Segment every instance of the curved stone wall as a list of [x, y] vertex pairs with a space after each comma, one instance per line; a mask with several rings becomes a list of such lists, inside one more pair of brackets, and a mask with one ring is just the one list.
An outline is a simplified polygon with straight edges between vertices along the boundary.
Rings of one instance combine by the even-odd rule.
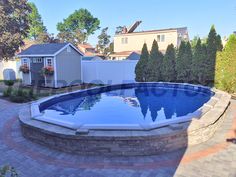
[[199, 118], [194, 118], [190, 121], [176, 124], [171, 124], [167, 126], [150, 130], [137, 131], [133, 130], [100, 130], [78, 131], [50, 124], [32, 119], [31, 110], [31, 105], [26, 106], [19, 112], [19, 119], [24, 137], [28, 138], [38, 143], [45, 145], [49, 147], [68, 152], [78, 154], [101, 155], [122, 155], [126, 156], [139, 155], [151, 155], [174, 150], [188, 146], [198, 144], [208, 140], [214, 133], [220, 125], [224, 118], [224, 113], [228, 106], [229, 105], [231, 96], [224, 92], [217, 90], [213, 90], [215, 94], [202, 108], [202, 116]]

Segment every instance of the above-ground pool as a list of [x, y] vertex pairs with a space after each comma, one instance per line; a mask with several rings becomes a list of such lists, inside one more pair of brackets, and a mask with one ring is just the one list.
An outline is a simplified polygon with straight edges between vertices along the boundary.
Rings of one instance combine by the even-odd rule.
[[224, 92], [206, 87], [187, 84], [165, 83], [133, 83], [126, 84], [106, 86], [57, 95], [39, 100], [25, 106], [19, 113], [19, 119], [21, 124], [22, 134], [27, 138], [50, 147], [64, 151], [79, 154], [102, 155], [151, 155], [166, 152], [207, 141], [215, 132], [220, 125], [224, 118], [224, 113], [230, 101], [230, 95]]
[[200, 108], [215, 94], [207, 88], [187, 85], [171, 84], [163, 84], [159, 83], [151, 84], [143, 83], [141, 84], [130, 84], [105, 87], [72, 93], [53, 98], [47, 101], [40, 103], [39, 108], [40, 114], [34, 117], [35, 119], [74, 129], [149, 129], [167, 125], [167, 124], [179, 122], [188, 120], [194, 117], [197, 118], [202, 114]]

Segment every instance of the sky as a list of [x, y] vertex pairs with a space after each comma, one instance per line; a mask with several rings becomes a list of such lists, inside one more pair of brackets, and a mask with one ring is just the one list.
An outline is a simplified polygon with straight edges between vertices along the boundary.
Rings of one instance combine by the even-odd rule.
[[[214, 24], [218, 33], [223, 37], [229, 35], [234, 31], [236, 31], [236, 0], [46, 0], [28, 0], [35, 3], [42, 17], [44, 24], [47, 28], [49, 33], [57, 34], [56, 24], [66, 18], [77, 9], [84, 8], [89, 10], [93, 16], [99, 19], [101, 28], [109, 27], [108, 33], [113, 37], [117, 26], [129, 26], [137, 20], [141, 20], [142, 22], [140, 26], [136, 29], [137, 31], [168, 28], [184, 27], [188, 27], [188, 31], [191, 39], [192, 38], [197, 35], [201, 37], [207, 36], [211, 25]], [[101, 31], [97, 30], [94, 35], [90, 36], [88, 42], [93, 45], [96, 45], [97, 41], [97, 37]]]

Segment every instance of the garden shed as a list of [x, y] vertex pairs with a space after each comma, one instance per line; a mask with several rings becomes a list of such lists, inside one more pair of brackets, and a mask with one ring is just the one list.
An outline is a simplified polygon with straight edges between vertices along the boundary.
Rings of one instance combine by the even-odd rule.
[[72, 85], [76, 85], [82, 82], [81, 59], [82, 61], [83, 53], [70, 43], [50, 43], [48, 44], [36, 44], [21, 52], [18, 56], [21, 60], [21, 65], [20, 70], [22, 73], [23, 84], [28, 85], [34, 85], [48, 87], [58, 88]]

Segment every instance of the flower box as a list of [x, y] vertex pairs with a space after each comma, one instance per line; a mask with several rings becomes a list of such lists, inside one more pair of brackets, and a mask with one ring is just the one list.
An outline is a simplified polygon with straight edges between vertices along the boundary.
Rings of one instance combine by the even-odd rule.
[[42, 67], [42, 71], [43, 75], [48, 76], [55, 74], [54, 73], [54, 68], [51, 66], [47, 66], [43, 68]]
[[24, 65], [26, 64], [22, 65], [21, 65], [19, 69], [19, 71], [23, 72], [24, 74], [28, 74], [30, 70], [29, 69], [28, 65]]

